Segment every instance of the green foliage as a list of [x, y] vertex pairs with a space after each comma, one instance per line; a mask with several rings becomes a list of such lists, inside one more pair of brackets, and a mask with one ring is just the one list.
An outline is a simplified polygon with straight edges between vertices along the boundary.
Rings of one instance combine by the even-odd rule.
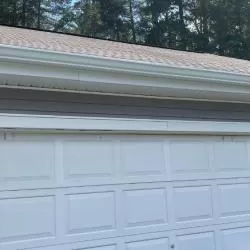
[[249, 0], [0, 0], [0, 23], [3, 24], [72, 33], [93, 37], [129, 42], [136, 42], [144, 44], [184, 50], [188, 50], [211, 53], [250, 60], [250, 4]]

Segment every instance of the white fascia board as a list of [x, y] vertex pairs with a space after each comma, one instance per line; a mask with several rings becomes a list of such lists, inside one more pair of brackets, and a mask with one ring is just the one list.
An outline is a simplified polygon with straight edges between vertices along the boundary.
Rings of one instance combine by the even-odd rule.
[[225, 122], [203, 121], [192, 121], [170, 120], [131, 119], [115, 118], [85, 117], [57, 116], [31, 115], [7, 114], [0, 114], [0, 130], [22, 130], [49, 131], [67, 130], [65, 131], [100, 132], [125, 133], [150, 134], [196, 134], [200, 135], [204, 134], [227, 135], [250, 135], [250, 123], [244, 122]]
[[239, 74], [227, 72], [192, 69], [161, 64], [130, 61], [91, 56], [62, 53], [0, 45], [0, 85], [5, 85], [25, 87], [60, 89], [69, 90], [90, 91], [109, 93], [167, 97], [176, 98], [204, 99], [208, 100], [250, 102], [250, 76], [245, 74]]

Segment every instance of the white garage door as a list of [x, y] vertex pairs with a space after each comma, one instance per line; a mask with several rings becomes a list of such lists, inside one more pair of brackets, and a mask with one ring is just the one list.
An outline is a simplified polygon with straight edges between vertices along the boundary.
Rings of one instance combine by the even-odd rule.
[[0, 250], [24, 249], [37, 250], [160, 250], [250, 250], [250, 140], [246, 137], [198, 136], [149, 136], [121, 135], [37, 134], [8, 134], [0, 137]]

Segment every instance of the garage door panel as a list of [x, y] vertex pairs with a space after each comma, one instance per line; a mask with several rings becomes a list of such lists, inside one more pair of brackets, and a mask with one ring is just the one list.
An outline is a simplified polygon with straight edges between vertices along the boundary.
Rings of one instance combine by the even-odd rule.
[[[109, 245], [111, 246], [105, 246], [93, 247], [81, 248], [76, 249], [78, 250], [117, 250], [117, 246], [115, 245]], [[75, 250], [74, 247], [72, 250]], [[68, 249], [70, 250], [72, 249]]]
[[[85, 243], [79, 242], [81, 243], [67, 244], [62, 244], [58, 245], [35, 248], [18, 248], [21, 250], [120, 250], [117, 245], [118, 244], [109, 244], [109, 242], [105, 243], [99, 243], [97, 242], [95, 246], [95, 241], [94, 241], [90, 243]], [[11, 250], [13, 249], [9, 249], [7, 250]], [[105, 245], [100, 245], [103, 244]]]
[[167, 204], [166, 199], [167, 197], [165, 188], [156, 188], [152, 189], [144, 188], [138, 189], [131, 189], [123, 191], [123, 201], [124, 217], [123, 215], [124, 221], [124, 225], [127, 232], [134, 231], [140, 232], [142, 230], [153, 228], [164, 227], [167, 225]]
[[65, 178], [68, 179], [83, 179], [91, 178], [114, 177], [115, 173], [115, 167], [114, 142], [106, 140], [80, 140], [75, 141], [62, 141], [63, 153], [63, 167], [65, 171]]
[[150, 175], [154, 176], [156, 175], [164, 177], [165, 173], [165, 160], [164, 143], [163, 141], [147, 140], [142, 140], [129, 140], [127, 141], [121, 140], [120, 148], [121, 154], [121, 170], [125, 178], [126, 177], [135, 177], [146, 176], [148, 179]]
[[250, 227], [240, 227], [238, 228], [233, 228], [222, 230], [221, 232], [222, 250], [242, 250], [249, 249], [250, 243]]
[[208, 172], [210, 171], [209, 164], [209, 144], [206, 140], [204, 141], [193, 141], [191, 137], [190, 140], [181, 140], [173, 141], [175, 140], [170, 140], [169, 144], [170, 150], [170, 156], [169, 154], [171, 169], [173, 173], [195, 173]]
[[218, 142], [215, 142], [213, 146], [213, 165], [216, 171], [219, 172], [228, 172], [249, 171], [250, 169], [249, 156], [249, 152], [248, 141], [222, 141]]
[[[117, 250], [117, 246], [115, 245], [109, 245], [111, 246], [105, 246], [93, 247], [81, 248], [76, 249], [78, 250]], [[75, 250], [74, 247], [72, 250]], [[72, 249], [68, 249], [70, 250]]]
[[30, 240], [42, 238], [55, 237], [56, 227], [56, 220], [55, 216], [56, 212], [55, 207], [56, 202], [55, 200], [55, 196], [51, 195], [47, 195], [45, 196], [28, 196], [18, 197], [0, 198], [0, 242], [19, 241], [26, 240]]
[[66, 202], [67, 218], [67, 234], [73, 235], [76, 234], [76, 235], [90, 233], [99, 232], [99, 234], [106, 231], [114, 231], [116, 228], [116, 217], [115, 192], [95, 192], [93, 193], [82, 193], [66, 195], [65, 198]]
[[0, 141], [0, 187], [7, 188], [5, 187], [15, 188], [13, 187], [25, 188], [31, 184], [36, 185], [42, 185], [50, 183], [50, 186], [54, 180], [55, 162], [55, 156], [54, 143], [51, 141], [43, 141], [11, 140], [9, 141]]
[[175, 222], [178, 224], [192, 224], [192, 225], [206, 223], [213, 220], [213, 216], [212, 187], [207, 185], [202, 185], [200, 186], [173, 186], [173, 202], [174, 206]]
[[188, 137], [184, 139], [177, 138], [179, 139], [171, 139], [167, 140], [168, 152], [168, 165], [171, 170], [171, 180], [181, 180], [204, 179], [208, 178], [212, 176], [212, 171], [209, 159], [210, 155], [210, 148], [211, 142], [205, 138], [198, 139], [195, 137]]
[[169, 239], [164, 237], [165, 238], [153, 239], [141, 241], [132, 242], [126, 243], [126, 250], [165, 250], [169, 249]]
[[216, 248], [214, 232], [204, 232], [200, 233], [188, 234], [181, 235], [177, 235], [176, 238], [176, 245], [177, 245], [176, 249], [179, 250], [216, 250]]
[[249, 197], [250, 191], [250, 183], [235, 183], [233, 184], [221, 184], [217, 186], [218, 190], [217, 195], [217, 204], [219, 208], [219, 216], [223, 219], [239, 219], [243, 220], [246, 219], [250, 219], [250, 201]]
[[79, 247], [76, 249], [75, 246], [75, 245], [70, 246], [66, 246], [60, 245], [61, 246], [48, 247], [44, 247], [36, 248], [24, 249], [26, 250], [118, 250], [117, 246], [115, 245], [104, 246], [90, 247]]

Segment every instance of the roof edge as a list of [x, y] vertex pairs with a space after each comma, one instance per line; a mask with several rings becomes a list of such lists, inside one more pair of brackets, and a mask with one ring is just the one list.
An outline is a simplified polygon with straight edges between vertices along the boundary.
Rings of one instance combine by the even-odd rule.
[[[5, 45], [0, 45], [0, 56], [1, 64], [7, 66], [0, 69], [0, 81], [5, 76], [5, 83], [12, 84], [10, 76], [43, 77], [43, 82], [51, 80], [43, 87], [56, 88], [61, 88], [58, 83], [54, 84], [52, 80], [59, 79], [67, 81], [61, 87], [67, 90], [84, 88], [84, 90], [105, 92], [106, 91], [128, 94], [133, 94], [133, 86], [152, 88], [152, 92], [148, 90], [144, 93], [145, 89], [141, 88], [141, 93], [147, 95], [158, 95], [154, 88], [159, 88], [159, 93], [166, 97], [168, 91], [164, 94], [163, 89], [169, 90], [171, 88], [175, 89], [175, 95], [170, 94], [170, 97], [182, 97], [183, 91], [188, 90], [187, 97], [195, 99], [201, 99], [198, 97], [192, 96], [191, 91], [215, 91], [221, 93], [216, 98], [224, 101], [228, 100], [222, 96], [224, 92], [228, 94], [242, 91], [234, 88], [246, 88], [250, 95], [250, 75], [223, 71], [215, 71], [174, 66], [158, 63], [150, 63], [117, 59], [87, 55], [79, 55], [71, 53], [66, 53], [27, 48]], [[128, 78], [130, 82], [127, 89], [123, 86]], [[34, 87], [41, 87], [37, 81], [33, 82]], [[111, 85], [106, 90], [105, 85], [107, 80]], [[183, 90], [180, 96], [177, 95], [179, 90]], [[144, 85], [142, 80], [146, 81], [146, 77], [148, 82]], [[201, 97], [209, 100], [214, 98], [206, 97]], [[53, 71], [52, 67], [57, 69], [57, 73]], [[96, 74], [96, 79], [93, 79], [93, 73]], [[16, 83], [15, 84], [23, 85], [23, 82]], [[12, 65], [11, 69], [6, 65]], [[92, 78], [89, 76], [92, 71]], [[134, 94], [138, 94], [139, 89]], [[74, 80], [75, 84], [70, 83]], [[85, 87], [84, 82], [88, 83]], [[33, 70], [37, 71], [32, 73]]]

